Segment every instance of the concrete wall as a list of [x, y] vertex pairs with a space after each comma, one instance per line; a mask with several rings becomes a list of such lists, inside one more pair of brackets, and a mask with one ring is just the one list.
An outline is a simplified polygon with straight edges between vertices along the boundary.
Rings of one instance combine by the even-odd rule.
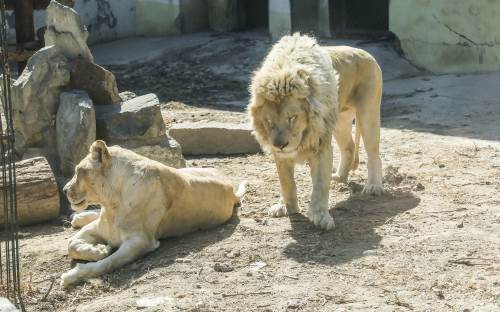
[[398, 0], [390, 2], [390, 30], [396, 34], [401, 42], [401, 46], [407, 57], [416, 64], [434, 72], [441, 73], [474, 72], [500, 70], [500, 17], [500, 0]]

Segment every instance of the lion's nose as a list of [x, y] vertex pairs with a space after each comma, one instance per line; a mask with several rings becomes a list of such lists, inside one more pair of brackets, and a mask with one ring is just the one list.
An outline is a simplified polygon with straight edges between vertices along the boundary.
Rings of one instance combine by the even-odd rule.
[[275, 141], [273, 144], [276, 148], [283, 149], [287, 146], [288, 146], [289, 142], [288, 141], [276, 140]]

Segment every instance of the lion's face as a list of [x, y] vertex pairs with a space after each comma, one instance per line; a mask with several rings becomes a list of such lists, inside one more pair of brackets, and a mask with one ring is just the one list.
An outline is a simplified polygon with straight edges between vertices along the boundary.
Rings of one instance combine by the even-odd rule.
[[76, 211], [81, 211], [85, 209], [90, 205], [100, 203], [100, 198], [99, 194], [104, 182], [104, 172], [110, 161], [110, 156], [107, 147], [103, 141], [97, 141], [92, 144], [88, 155], [75, 167], [75, 173], [71, 180], [67, 183], [63, 189], [72, 207]]
[[292, 97], [288, 97], [277, 103], [269, 103], [260, 107], [253, 118], [258, 118], [263, 126], [261, 130], [267, 132], [262, 137], [266, 138], [266, 142], [277, 155], [284, 157], [294, 157], [297, 152], [307, 128], [307, 121], [306, 104], [305, 100], [299, 99]]

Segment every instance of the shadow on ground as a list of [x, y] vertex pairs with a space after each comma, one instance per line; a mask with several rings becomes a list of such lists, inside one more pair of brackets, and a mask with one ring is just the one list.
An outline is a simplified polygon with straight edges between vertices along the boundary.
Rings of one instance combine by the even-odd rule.
[[154, 268], [166, 267], [176, 262], [177, 258], [188, 258], [190, 254], [195, 253], [214, 243], [227, 239], [232, 235], [240, 222], [239, 216], [233, 216], [227, 223], [223, 225], [210, 230], [198, 231], [181, 237], [175, 238], [164, 239], [160, 241], [160, 247], [153, 252], [107, 275], [110, 285], [114, 287], [126, 287]]
[[421, 200], [409, 192], [400, 192], [385, 195], [379, 198], [374, 197], [370, 198], [354, 195], [344, 201], [338, 202], [331, 211], [336, 223], [336, 228], [329, 232], [320, 232], [312, 226], [305, 216], [301, 215], [292, 216], [290, 220], [292, 228], [290, 234], [296, 241], [286, 246], [284, 252], [286, 256], [300, 262], [313, 262], [330, 265], [335, 265], [348, 262], [354, 259], [362, 257], [363, 251], [377, 249], [381, 238], [375, 229], [383, 225], [399, 214], [403, 213], [418, 206]]

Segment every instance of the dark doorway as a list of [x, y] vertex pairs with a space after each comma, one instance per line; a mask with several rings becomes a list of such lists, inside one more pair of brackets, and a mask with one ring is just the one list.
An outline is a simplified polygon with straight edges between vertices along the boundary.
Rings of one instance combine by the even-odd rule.
[[302, 0], [292, 0], [290, 4], [291, 5], [291, 9], [292, 31], [295, 32], [299, 31], [299, 32], [312, 34], [317, 33], [318, 29], [318, 1]]
[[269, 21], [268, 4], [268, 0], [243, 0], [244, 18], [245, 22], [244, 25], [244, 29], [268, 29]]
[[330, 10], [332, 34], [336, 37], [371, 36], [378, 36], [389, 35], [389, 0], [330, 0], [329, 4]]

